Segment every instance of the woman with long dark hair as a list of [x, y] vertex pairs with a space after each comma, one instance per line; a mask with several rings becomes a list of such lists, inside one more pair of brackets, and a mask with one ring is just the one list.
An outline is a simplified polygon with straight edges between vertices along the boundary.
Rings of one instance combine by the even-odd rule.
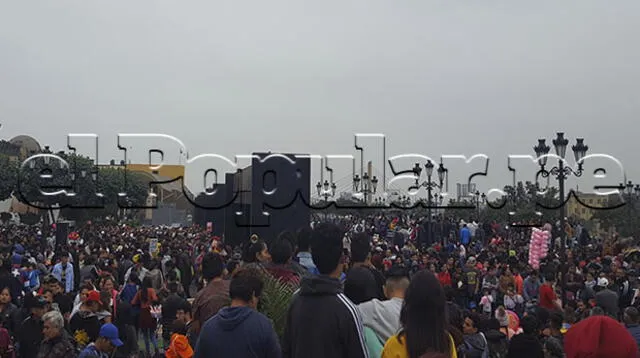
[[406, 292], [404, 301], [400, 316], [400, 321], [402, 328], [399, 334], [391, 337], [387, 340], [382, 353], [382, 358], [419, 358], [427, 353], [440, 353], [452, 358], [457, 358], [457, 354], [453, 340], [447, 329], [448, 325], [445, 293], [436, 277], [432, 272], [420, 271], [414, 275]]
[[156, 335], [157, 320], [151, 315], [151, 306], [156, 304], [158, 300], [157, 294], [152, 286], [152, 279], [145, 277], [139, 290], [132, 301], [132, 305], [139, 305], [140, 309], [139, 322], [139, 328], [143, 335], [146, 351], [148, 355], [152, 356], [150, 350], [150, 343], [153, 344], [154, 350], [154, 354], [158, 352], [158, 347]]

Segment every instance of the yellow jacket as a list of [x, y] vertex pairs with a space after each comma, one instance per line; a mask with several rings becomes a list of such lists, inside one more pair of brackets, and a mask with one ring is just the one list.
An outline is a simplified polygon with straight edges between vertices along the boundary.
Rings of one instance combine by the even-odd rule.
[[[408, 358], [408, 353], [404, 344], [404, 337], [398, 337], [398, 335], [394, 335], [387, 340], [384, 346], [382, 353], [381, 358]], [[449, 335], [451, 349], [450, 358], [457, 358], [457, 353], [455, 345], [453, 338]]]

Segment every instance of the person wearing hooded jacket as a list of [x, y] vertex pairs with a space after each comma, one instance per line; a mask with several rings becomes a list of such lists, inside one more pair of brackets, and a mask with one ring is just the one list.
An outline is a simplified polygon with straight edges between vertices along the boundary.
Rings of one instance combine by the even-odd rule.
[[359, 304], [358, 308], [363, 320], [363, 325], [368, 328], [371, 328], [380, 339], [385, 342], [400, 330], [400, 314], [406, 290], [409, 285], [409, 279], [406, 274], [405, 270], [398, 268], [392, 268], [388, 274], [385, 286], [385, 294], [388, 299], [384, 301], [375, 299]]
[[488, 357], [489, 350], [488, 343], [484, 334], [479, 331], [479, 325], [481, 320], [480, 316], [474, 313], [466, 312], [464, 319], [463, 328], [466, 358], [484, 358]]
[[313, 228], [311, 240], [311, 251], [313, 260], [321, 275], [302, 278], [300, 289], [294, 295], [288, 311], [282, 346], [284, 358], [314, 358], [318, 357], [347, 358], [368, 358], [368, 352], [365, 344], [364, 331], [360, 314], [356, 306], [343, 293], [339, 279], [342, 271], [341, 259], [342, 255], [342, 242], [343, 230], [336, 225], [329, 223], [322, 223]]
[[254, 269], [246, 269], [238, 272], [230, 283], [229, 292], [231, 300], [231, 305], [222, 309], [203, 325], [196, 345], [194, 358], [213, 357], [245, 357], [268, 358], [280, 358], [282, 354], [276, 333], [269, 319], [261, 313], [256, 310], [263, 287], [263, 283], [258, 272]]

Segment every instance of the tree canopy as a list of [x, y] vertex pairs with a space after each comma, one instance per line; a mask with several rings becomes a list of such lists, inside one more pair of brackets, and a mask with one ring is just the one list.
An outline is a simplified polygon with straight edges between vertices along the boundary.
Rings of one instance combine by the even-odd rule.
[[16, 187], [16, 172], [17, 166], [16, 162], [12, 161], [9, 157], [4, 155], [0, 155], [0, 201], [8, 199], [12, 194]]
[[55, 154], [64, 161], [59, 160], [54, 157], [45, 157], [31, 158], [19, 166], [14, 164], [0, 166], [0, 199], [8, 198], [13, 192], [21, 202], [43, 209], [61, 209], [63, 217], [73, 220], [87, 220], [116, 215], [120, 206], [125, 207], [143, 207], [146, 203], [149, 190], [144, 180], [140, 174], [122, 169], [110, 167], [96, 167], [91, 158], [60, 152]]
[[518, 182], [515, 186], [505, 186], [503, 191], [507, 194], [502, 198], [490, 202], [482, 209], [480, 214], [481, 218], [490, 221], [495, 221], [501, 223], [523, 223], [537, 224], [547, 222], [555, 222], [560, 215], [560, 210], [561, 206], [558, 195], [558, 189], [555, 187], [548, 187], [543, 191], [538, 188], [533, 182]]
[[[596, 210], [592, 218], [600, 222], [604, 229], [614, 227], [618, 233], [623, 237], [632, 237], [636, 238], [640, 237], [640, 200], [637, 198], [627, 198], [626, 201], [622, 197], [612, 196], [610, 200], [609, 207], [615, 207], [614, 209], [608, 209]], [[621, 206], [617, 207], [619, 204], [624, 204]]]

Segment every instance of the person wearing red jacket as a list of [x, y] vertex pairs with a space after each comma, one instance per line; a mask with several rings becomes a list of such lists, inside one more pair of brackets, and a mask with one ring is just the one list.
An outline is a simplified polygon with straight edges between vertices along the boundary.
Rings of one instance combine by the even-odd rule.
[[447, 267], [446, 265], [443, 265], [440, 272], [437, 275], [438, 279], [440, 283], [443, 287], [450, 287], [452, 286], [452, 282], [450, 273], [448, 272]]

